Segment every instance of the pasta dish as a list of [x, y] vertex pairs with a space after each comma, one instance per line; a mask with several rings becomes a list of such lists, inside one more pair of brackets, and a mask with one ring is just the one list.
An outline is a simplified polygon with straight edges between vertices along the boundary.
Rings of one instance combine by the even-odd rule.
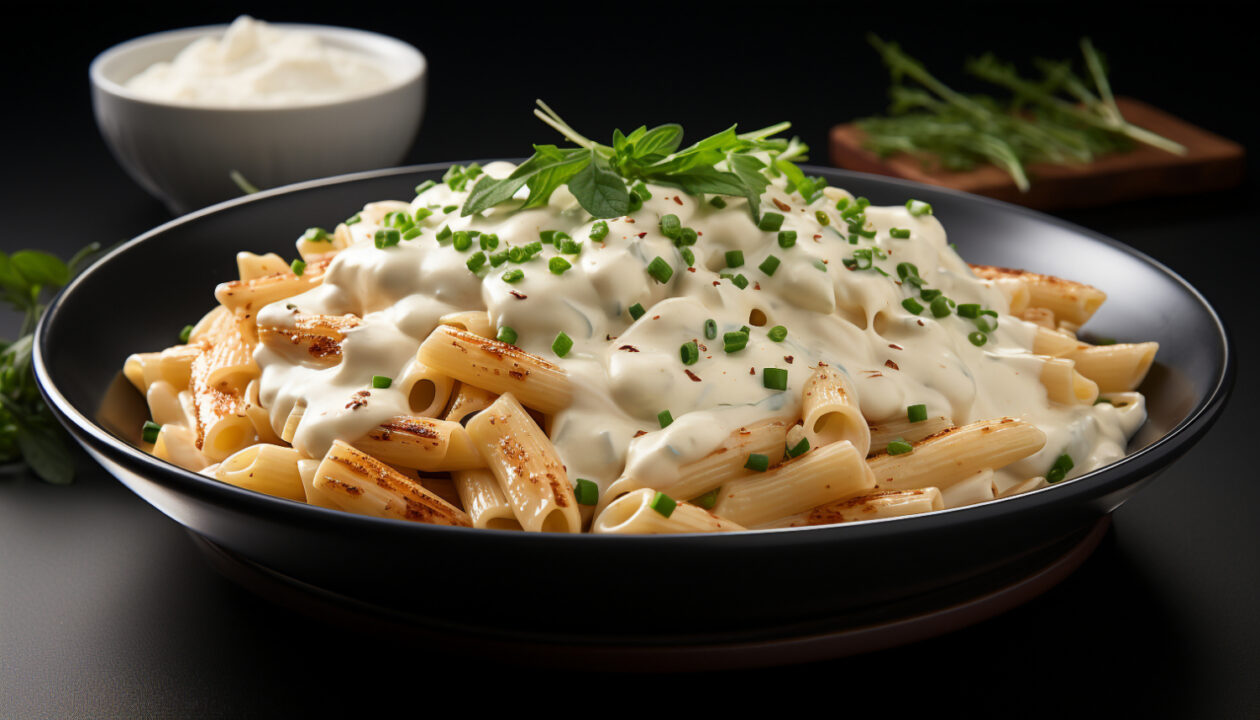
[[312, 227], [297, 240], [298, 260], [239, 252], [239, 276], [214, 290], [218, 304], [169, 349], [129, 356], [124, 374], [146, 397], [153, 417], [143, 431], [145, 447], [161, 459], [244, 488], [340, 511], [437, 524], [532, 531], [619, 533], [701, 532], [816, 525], [909, 515], [993, 500], [1041, 488], [1116, 461], [1146, 415], [1137, 389], [1153, 360], [1156, 343], [1087, 344], [1074, 335], [1106, 298], [1101, 289], [1031, 272], [966, 264], [955, 251], [930, 206], [914, 199], [888, 208], [788, 172], [774, 173], [774, 156], [752, 146], [747, 156], [762, 158], [765, 191], [751, 197], [689, 192], [675, 184], [632, 183], [626, 212], [598, 218], [575, 185], [535, 199], [530, 185], [504, 188], [502, 202], [469, 213], [470, 199], [509, 182], [523, 170], [505, 162], [459, 167], [417, 188], [414, 199], [370, 203], [331, 231]]

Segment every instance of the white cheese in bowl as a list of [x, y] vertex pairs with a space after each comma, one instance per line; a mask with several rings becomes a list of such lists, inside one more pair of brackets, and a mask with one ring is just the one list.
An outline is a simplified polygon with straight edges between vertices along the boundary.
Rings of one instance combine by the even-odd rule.
[[388, 66], [379, 59], [360, 53], [328, 46], [313, 32], [278, 28], [245, 15], [234, 20], [222, 38], [207, 37], [197, 40], [180, 52], [172, 61], [155, 63], [126, 82], [126, 87], [144, 98], [161, 102], [207, 107], [256, 108], [301, 106], [332, 102], [370, 93], [388, 86], [395, 80]]

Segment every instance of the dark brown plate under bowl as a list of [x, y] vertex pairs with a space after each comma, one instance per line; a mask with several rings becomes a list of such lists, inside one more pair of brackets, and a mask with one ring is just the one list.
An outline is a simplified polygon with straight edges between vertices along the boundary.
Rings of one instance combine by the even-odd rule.
[[[932, 514], [824, 527], [704, 535], [620, 536], [534, 534], [440, 527], [340, 513], [243, 490], [170, 465], [138, 450], [139, 428], [148, 415], [140, 397], [118, 373], [128, 353], [160, 349], [212, 305], [214, 284], [235, 274], [234, 254], [241, 249], [292, 256], [294, 239], [308, 226], [331, 227], [372, 200], [413, 197], [417, 183], [440, 176], [447, 166], [428, 165], [346, 176], [285, 187], [224, 203], [170, 222], [117, 248], [71, 283], [51, 304], [37, 331], [34, 363], [40, 386], [62, 422], [95, 459], [136, 493], [199, 537], [218, 568], [279, 599], [307, 596], [309, 607], [375, 617], [388, 627], [409, 627], [433, 642], [461, 637], [489, 652], [514, 647], [617, 667], [676, 654], [692, 666], [769, 664], [839, 655], [924, 637], [1000, 612], [1051, 584], [1082, 560], [1101, 520], [1201, 438], [1222, 410], [1234, 374], [1227, 330], [1202, 296], [1168, 268], [1120, 243], [1036, 212], [974, 196], [897, 180], [821, 168], [806, 169], [879, 205], [900, 204], [912, 197], [929, 202], [963, 257], [972, 262], [1030, 269], [1086, 282], [1107, 291], [1108, 300], [1087, 327], [1092, 333], [1124, 340], [1160, 342], [1159, 355], [1143, 387], [1150, 418], [1130, 443], [1130, 456], [1107, 467], [1031, 493]], [[808, 642], [824, 636], [852, 641]]]

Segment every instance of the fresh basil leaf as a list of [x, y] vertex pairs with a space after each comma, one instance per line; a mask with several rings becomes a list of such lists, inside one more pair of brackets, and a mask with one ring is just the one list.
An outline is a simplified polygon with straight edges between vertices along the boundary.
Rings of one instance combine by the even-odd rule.
[[511, 199], [519, 188], [526, 184], [529, 176], [497, 180], [487, 175], [480, 179], [470, 192], [462, 207], [460, 215], [466, 217]]
[[52, 254], [35, 250], [20, 250], [8, 258], [12, 268], [30, 284], [51, 288], [57, 288], [62, 286], [70, 279], [69, 271], [65, 263]]
[[625, 215], [629, 208], [629, 192], [622, 177], [611, 170], [606, 160], [592, 149], [589, 156], [589, 162], [568, 183], [569, 188], [582, 207], [595, 218], [611, 218]]
[[536, 172], [530, 179], [528, 183], [530, 193], [522, 209], [540, 207], [546, 204], [554, 191], [566, 183], [586, 166], [590, 162], [585, 150], [579, 153], [545, 167]]
[[642, 163], [647, 164], [655, 163], [676, 151], [681, 142], [683, 135], [683, 128], [677, 124], [666, 124], [654, 128], [646, 132], [640, 140], [634, 143], [633, 152], [635, 159]]
[[742, 197], [747, 195], [748, 189], [745, 182], [738, 176], [733, 173], [720, 171], [712, 167], [698, 167], [686, 173], [675, 174], [656, 181], [662, 184], [676, 186], [693, 195], [708, 194], [715, 194]]
[[28, 422], [17, 425], [17, 443], [24, 459], [41, 479], [54, 484], [68, 484], [74, 479], [74, 457], [69, 450], [59, 427], [54, 425], [38, 424]]

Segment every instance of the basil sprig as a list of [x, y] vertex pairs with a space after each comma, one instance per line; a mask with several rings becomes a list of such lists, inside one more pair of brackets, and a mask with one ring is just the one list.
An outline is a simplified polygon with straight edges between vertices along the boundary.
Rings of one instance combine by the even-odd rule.
[[[584, 210], [596, 218], [614, 218], [631, 211], [631, 185], [640, 181], [678, 188], [691, 195], [711, 194], [746, 198], [754, 220], [760, 221], [760, 197], [770, 182], [766, 174], [783, 172], [792, 177], [804, 177], [791, 161], [804, 159], [808, 148], [796, 138], [789, 140], [771, 138], [791, 127], [785, 122], [747, 133], [736, 134], [736, 125], [680, 150], [684, 131], [678, 124], [666, 124], [650, 129], [643, 125], [627, 135], [614, 129], [611, 146], [600, 144], [583, 137], [540, 100], [534, 114], [579, 147], [563, 149], [554, 145], [534, 145], [534, 154], [506, 178], [497, 179], [485, 176], [479, 179], [463, 205], [460, 215], [469, 216], [510, 200], [523, 186], [530, 190], [521, 210], [545, 205], [555, 190], [566, 184]], [[752, 153], [767, 152], [770, 165]]]

